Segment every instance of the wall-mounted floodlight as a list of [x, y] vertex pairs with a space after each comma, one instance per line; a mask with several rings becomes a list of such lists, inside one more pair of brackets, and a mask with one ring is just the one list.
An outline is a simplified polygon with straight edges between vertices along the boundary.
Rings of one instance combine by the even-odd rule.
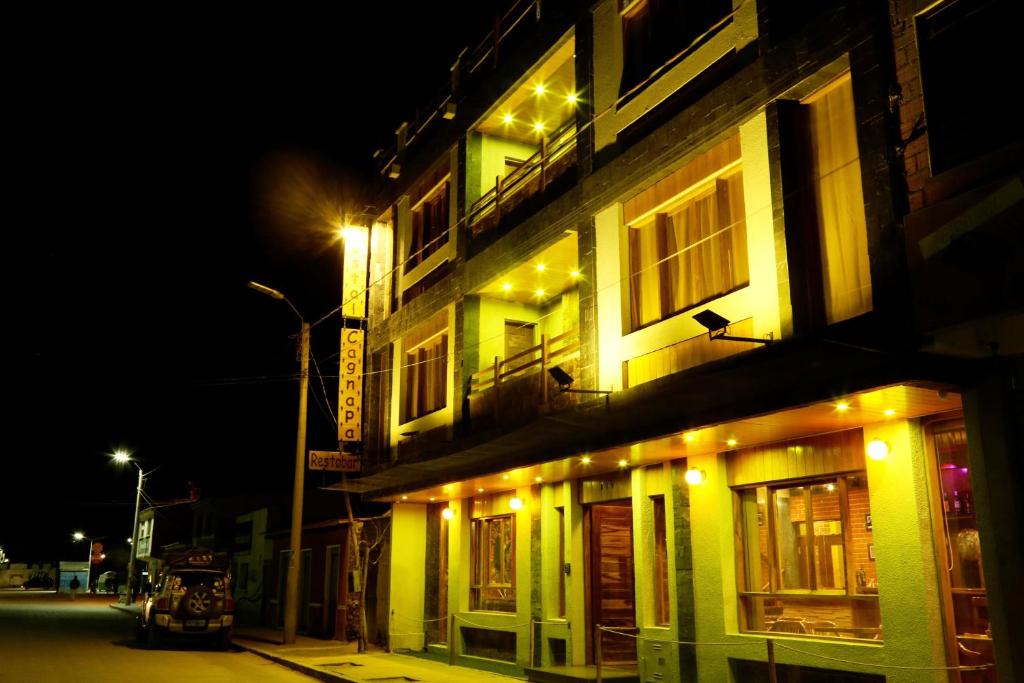
[[767, 339], [747, 337], [732, 336], [727, 334], [727, 329], [731, 322], [727, 319], [709, 309], [706, 309], [691, 317], [701, 325], [707, 329], [710, 341], [719, 340], [739, 341], [765, 344], [769, 344], [775, 340]]
[[558, 386], [558, 390], [563, 393], [600, 393], [606, 396], [612, 392], [601, 389], [572, 389], [572, 383], [576, 381], [566, 372], [557, 366], [548, 367], [548, 373]]

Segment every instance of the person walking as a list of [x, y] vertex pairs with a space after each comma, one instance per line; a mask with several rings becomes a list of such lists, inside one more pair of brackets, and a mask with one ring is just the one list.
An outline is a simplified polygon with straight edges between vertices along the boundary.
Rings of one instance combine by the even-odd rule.
[[74, 575], [71, 580], [69, 584], [70, 592], [72, 601], [76, 600], [77, 593], [79, 589], [81, 584], [77, 575]]

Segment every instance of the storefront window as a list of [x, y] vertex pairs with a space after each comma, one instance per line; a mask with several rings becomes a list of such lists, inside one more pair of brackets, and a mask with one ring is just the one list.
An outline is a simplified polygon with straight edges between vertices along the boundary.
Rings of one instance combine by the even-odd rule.
[[511, 514], [494, 517], [475, 519], [472, 523], [472, 549], [473, 579], [471, 591], [471, 609], [476, 610], [515, 612], [515, 571], [514, 518]]
[[759, 486], [736, 489], [736, 501], [742, 529], [740, 592], [744, 630], [878, 640], [882, 638], [872, 536], [872, 526], [866, 477], [863, 472], [773, 486]]

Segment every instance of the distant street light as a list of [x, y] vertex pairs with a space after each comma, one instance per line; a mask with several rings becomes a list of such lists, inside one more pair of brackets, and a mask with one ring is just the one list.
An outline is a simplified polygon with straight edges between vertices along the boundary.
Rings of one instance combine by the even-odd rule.
[[127, 583], [124, 604], [130, 604], [134, 602], [135, 592], [135, 563], [138, 534], [138, 522], [144, 475], [142, 468], [130, 456], [126, 451], [119, 449], [112, 454], [114, 461], [121, 465], [129, 463], [135, 465], [138, 470], [138, 477], [132, 533], [132, 537], [128, 541], [131, 545], [129, 552], [129, 558], [127, 570]]
[[286, 303], [300, 320], [300, 379], [298, 425], [296, 443], [294, 477], [292, 515], [290, 537], [290, 555], [287, 573], [283, 640], [284, 644], [295, 644], [298, 621], [299, 581], [299, 561], [301, 550], [302, 515], [303, 505], [306, 436], [309, 347], [310, 347], [310, 326], [291, 302], [279, 291], [252, 281], [247, 286], [256, 291]]
[[86, 592], [88, 593], [90, 584], [91, 575], [92, 553], [93, 542], [106, 538], [105, 536], [93, 538], [87, 537], [82, 531], [77, 531], [72, 534], [75, 543], [84, 540], [88, 541], [87, 546], [88, 553], [87, 562]]

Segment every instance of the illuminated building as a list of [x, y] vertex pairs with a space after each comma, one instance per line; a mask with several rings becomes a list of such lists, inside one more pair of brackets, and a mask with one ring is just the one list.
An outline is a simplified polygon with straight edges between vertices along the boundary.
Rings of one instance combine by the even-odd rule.
[[[396, 149], [380, 154], [383, 211], [375, 223], [364, 416], [364, 476], [347, 485], [367, 499], [392, 502], [389, 646], [434, 652], [467, 667], [481, 657], [532, 670], [595, 663], [635, 669], [642, 680], [766, 680], [766, 639], [779, 638], [775, 659], [790, 676], [841, 670], [852, 680], [937, 680], [936, 668], [984, 665], [997, 659], [1001, 672], [1021, 671], [1018, 620], [1021, 516], [1011, 452], [1020, 441], [1020, 277], [1021, 159], [1019, 139], [990, 130], [978, 149], [947, 130], [938, 139], [914, 126], [919, 114], [956, 121], [972, 112], [929, 95], [927, 64], [948, 65], [950, 43], [921, 41], [921, 30], [941, 34], [935, 7], [885, 12], [868, 3], [707, 2], [685, 15], [670, 3], [551, 3], [509, 28], [498, 54], [468, 52], [453, 68], [450, 118], [428, 113], [399, 127]], [[986, 3], [985, 21], [995, 23], [1009, 2]], [[992, 669], [962, 674], [965, 680], [996, 680]]]

